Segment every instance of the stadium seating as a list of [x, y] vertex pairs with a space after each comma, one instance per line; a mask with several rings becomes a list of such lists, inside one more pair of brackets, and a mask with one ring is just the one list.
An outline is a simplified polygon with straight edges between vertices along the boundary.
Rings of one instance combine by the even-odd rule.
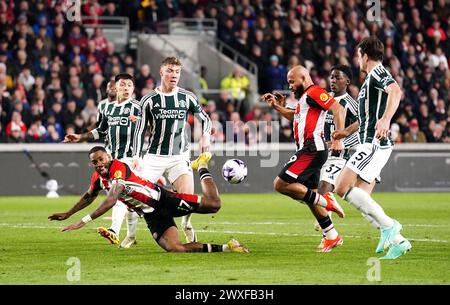
[[[135, 50], [106, 39], [107, 35], [94, 29], [102, 24], [102, 16], [112, 21], [116, 17], [128, 17], [130, 30], [134, 32], [156, 30], [171, 17], [194, 18], [215, 18], [218, 22], [218, 38], [255, 62], [259, 71], [259, 88], [252, 88], [260, 93], [274, 89], [287, 89], [287, 85], [272, 76], [299, 63], [309, 67], [315, 84], [326, 87], [328, 75], [332, 66], [339, 63], [351, 65], [354, 75], [359, 75], [355, 57], [355, 46], [360, 39], [369, 35], [377, 35], [385, 44], [385, 64], [404, 90], [401, 104], [393, 120], [396, 142], [415, 141], [414, 133], [418, 125], [427, 142], [450, 142], [450, 55], [450, 8], [446, 1], [384, 1], [380, 21], [371, 21], [367, 14], [366, 0], [341, 1], [272, 1], [262, 0], [218, 1], [198, 0], [108, 1], [96, 0], [82, 1], [81, 14], [86, 17], [83, 24], [71, 21], [61, 1], [0, 0], [0, 142], [59, 142], [67, 131], [84, 132], [96, 126], [91, 99], [97, 104], [104, 96], [107, 81], [121, 70], [135, 74], [138, 95], [154, 88], [158, 80], [156, 70], [141, 76], [141, 67], [137, 67]], [[271, 120], [276, 118], [264, 109], [262, 114], [253, 115], [254, 109], [245, 109], [245, 113], [237, 113], [234, 98], [218, 98], [214, 102], [220, 111], [217, 125], [232, 119], [244, 122], [248, 120]], [[349, 89], [352, 96], [356, 97], [363, 77], [355, 77]], [[282, 128], [279, 135], [283, 141], [289, 141], [289, 130]], [[117, 39], [127, 38], [115, 29]], [[276, 60], [277, 67], [271, 66], [271, 59]], [[118, 18], [118, 23], [123, 23], [123, 18]]]

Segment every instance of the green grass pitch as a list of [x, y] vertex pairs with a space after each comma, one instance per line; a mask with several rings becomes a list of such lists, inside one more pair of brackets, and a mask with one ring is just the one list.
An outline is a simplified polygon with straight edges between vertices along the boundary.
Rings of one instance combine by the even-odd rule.
[[[450, 284], [450, 195], [443, 193], [378, 193], [375, 198], [391, 216], [399, 220], [404, 226], [402, 234], [411, 240], [413, 250], [395, 261], [381, 261], [379, 281], [369, 281], [367, 274], [374, 274], [369, 258], [381, 256], [374, 253], [379, 233], [368, 224], [355, 209], [346, 203], [341, 203], [348, 215], [344, 220], [334, 217], [335, 225], [344, 239], [344, 244], [330, 253], [316, 253], [315, 250], [320, 241], [320, 234], [313, 229], [313, 218], [306, 207], [282, 195], [268, 194], [222, 195], [223, 207], [217, 214], [201, 215], [195, 214], [192, 219], [200, 240], [204, 242], [223, 243], [234, 237], [251, 249], [251, 254], [223, 253], [165, 253], [152, 239], [142, 219], [138, 224], [138, 244], [133, 248], [122, 251], [110, 245], [95, 233], [96, 226], [109, 226], [110, 220], [103, 218], [97, 219], [81, 230], [63, 233], [59, 230], [64, 226], [80, 219], [100, 203], [99, 199], [84, 211], [63, 222], [51, 222], [46, 219], [49, 214], [64, 211], [77, 201], [77, 197], [63, 197], [59, 199], [47, 199], [43, 197], [0, 197], [0, 284], [215, 284], [286, 284], [290, 285], [307, 284]], [[65, 264], [71, 256], [80, 260], [80, 281], [69, 281], [67, 275], [72, 265]], [[122, 238], [125, 234], [125, 221], [122, 230]]]

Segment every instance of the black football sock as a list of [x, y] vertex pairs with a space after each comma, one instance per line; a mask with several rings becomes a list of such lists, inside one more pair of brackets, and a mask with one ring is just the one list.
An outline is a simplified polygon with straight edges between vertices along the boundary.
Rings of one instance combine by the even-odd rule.
[[203, 248], [202, 252], [223, 252], [223, 245], [211, 244], [203, 244]]

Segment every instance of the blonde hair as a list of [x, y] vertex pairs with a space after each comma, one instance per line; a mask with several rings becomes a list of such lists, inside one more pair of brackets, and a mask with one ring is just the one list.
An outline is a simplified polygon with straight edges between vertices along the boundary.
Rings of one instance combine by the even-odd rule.
[[182, 64], [180, 60], [176, 57], [172, 56], [173, 57], [166, 57], [161, 63], [161, 67], [168, 65], [173, 65], [182, 67]]

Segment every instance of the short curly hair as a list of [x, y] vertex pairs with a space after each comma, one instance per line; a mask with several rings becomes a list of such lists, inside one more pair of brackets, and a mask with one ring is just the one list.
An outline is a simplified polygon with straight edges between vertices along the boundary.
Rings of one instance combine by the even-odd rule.
[[177, 57], [172, 56], [170, 57], [166, 57], [161, 63], [161, 67], [168, 65], [173, 65], [182, 67], [182, 63], [181, 62]]

